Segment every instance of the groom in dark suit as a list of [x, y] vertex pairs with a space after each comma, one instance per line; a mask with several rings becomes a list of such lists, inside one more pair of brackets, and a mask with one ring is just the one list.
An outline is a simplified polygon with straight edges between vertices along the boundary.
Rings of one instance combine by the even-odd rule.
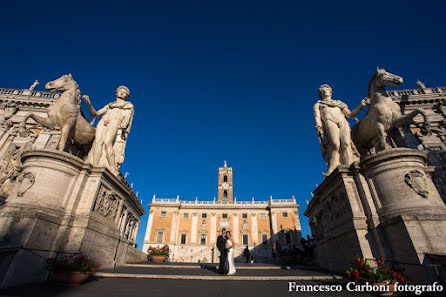
[[224, 227], [222, 230], [221, 236], [220, 234], [217, 238], [217, 244], [216, 242], [217, 247], [220, 252], [220, 256], [219, 271], [218, 269], [219, 274], [227, 274], [229, 270], [228, 257], [228, 251], [226, 248], [226, 230]]

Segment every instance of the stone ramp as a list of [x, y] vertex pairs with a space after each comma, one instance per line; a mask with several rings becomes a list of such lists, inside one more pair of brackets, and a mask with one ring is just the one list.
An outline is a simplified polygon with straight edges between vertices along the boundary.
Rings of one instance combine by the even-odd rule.
[[192, 263], [188, 264], [182, 263], [166, 263], [156, 264], [150, 263], [140, 263], [130, 264], [112, 269], [102, 269], [96, 273], [96, 277], [113, 278], [132, 278], [163, 279], [205, 280], [290, 280], [294, 281], [301, 280], [338, 280], [343, 278], [341, 276], [328, 273], [314, 267], [308, 267], [302, 266], [296, 267], [258, 264], [236, 265], [237, 272], [234, 276], [221, 275], [217, 273], [217, 264], [202, 264]]

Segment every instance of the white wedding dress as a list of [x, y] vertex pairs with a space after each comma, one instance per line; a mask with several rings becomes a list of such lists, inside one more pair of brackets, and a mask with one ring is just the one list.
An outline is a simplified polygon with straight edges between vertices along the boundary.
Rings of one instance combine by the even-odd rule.
[[227, 244], [229, 249], [228, 253], [228, 257], [229, 271], [227, 275], [234, 275], [236, 272], [236, 270], [234, 262], [234, 249], [231, 241], [229, 240], [227, 240]]

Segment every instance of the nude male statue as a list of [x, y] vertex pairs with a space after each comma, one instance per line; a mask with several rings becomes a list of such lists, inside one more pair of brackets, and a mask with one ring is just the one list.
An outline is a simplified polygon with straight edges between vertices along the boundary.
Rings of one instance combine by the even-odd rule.
[[[116, 101], [108, 104], [97, 112], [93, 107], [88, 96], [84, 95], [82, 98], [86, 103], [91, 114], [95, 117], [102, 117], [96, 128], [95, 139], [87, 158], [88, 161], [92, 162], [94, 166], [104, 166], [110, 169], [110, 171], [116, 175], [118, 174], [120, 165], [124, 159], [124, 152], [127, 135], [129, 133], [134, 112], [134, 108], [132, 104], [126, 101], [131, 93], [126, 86], [121, 86], [116, 89]], [[103, 156], [105, 155], [105, 163]]]
[[322, 153], [325, 160], [328, 166], [327, 173], [323, 175], [327, 176], [340, 165], [350, 165], [355, 159], [354, 155], [358, 155], [351, 138], [351, 129], [346, 117], [352, 119], [359, 113], [362, 108], [368, 104], [368, 99], [364, 98], [358, 106], [352, 111], [349, 110], [347, 105], [341, 101], [332, 99], [332, 89], [329, 85], [325, 84], [319, 87], [318, 94], [321, 99], [313, 107], [313, 112], [316, 125], [316, 129], [320, 140]]

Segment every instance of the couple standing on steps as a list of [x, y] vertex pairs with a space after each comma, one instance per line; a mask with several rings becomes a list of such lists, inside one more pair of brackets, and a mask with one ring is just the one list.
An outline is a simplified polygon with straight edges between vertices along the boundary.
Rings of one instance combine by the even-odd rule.
[[235, 245], [230, 232], [223, 227], [221, 235], [218, 236], [217, 241], [217, 247], [220, 252], [220, 257], [219, 268], [218, 270], [219, 274], [234, 275], [236, 271], [234, 263], [234, 249]]

